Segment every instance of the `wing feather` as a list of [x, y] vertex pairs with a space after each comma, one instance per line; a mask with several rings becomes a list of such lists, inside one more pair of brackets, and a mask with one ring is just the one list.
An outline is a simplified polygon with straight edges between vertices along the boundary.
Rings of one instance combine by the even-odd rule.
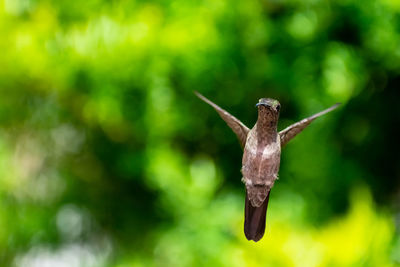
[[245, 126], [242, 122], [232, 115], [199, 93], [195, 91], [194, 93], [202, 100], [213, 107], [221, 117], [233, 131], [236, 135], [242, 147], [243, 148], [244, 148], [249, 130], [249, 128]]
[[281, 148], [285, 145], [292, 139], [309, 125], [312, 121], [321, 116], [337, 108], [340, 104], [341, 103], [337, 103], [329, 108], [315, 114], [302, 120], [291, 125], [283, 130], [279, 132], [279, 134], [281, 141]]

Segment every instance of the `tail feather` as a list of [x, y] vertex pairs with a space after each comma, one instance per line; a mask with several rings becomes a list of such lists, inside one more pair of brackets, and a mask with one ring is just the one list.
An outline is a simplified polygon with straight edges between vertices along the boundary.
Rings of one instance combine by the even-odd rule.
[[248, 240], [252, 240], [256, 242], [260, 240], [263, 236], [265, 231], [266, 217], [266, 213], [269, 199], [270, 191], [269, 191], [267, 196], [262, 204], [258, 207], [252, 206], [246, 191], [245, 210], [245, 216], [244, 231], [245, 235]]

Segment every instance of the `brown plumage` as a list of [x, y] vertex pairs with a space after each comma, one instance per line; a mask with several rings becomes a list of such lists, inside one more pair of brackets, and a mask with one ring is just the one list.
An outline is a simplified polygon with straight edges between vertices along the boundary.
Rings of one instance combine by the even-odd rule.
[[278, 101], [270, 98], [261, 98], [256, 105], [258, 108], [258, 118], [256, 124], [251, 130], [236, 118], [197, 92], [194, 92], [198, 97], [213, 107], [238, 137], [240, 143], [244, 150], [241, 169], [243, 176], [242, 180], [246, 187], [245, 214], [244, 232], [247, 239], [257, 242], [263, 237], [265, 230], [266, 213], [271, 189], [274, 183], [277, 178], [280, 164], [281, 147], [285, 145], [293, 138], [304, 129], [315, 119], [335, 109], [340, 104], [337, 104], [327, 109], [302, 120], [290, 126], [278, 133], [277, 129], [277, 125], [279, 117], [280, 105]]

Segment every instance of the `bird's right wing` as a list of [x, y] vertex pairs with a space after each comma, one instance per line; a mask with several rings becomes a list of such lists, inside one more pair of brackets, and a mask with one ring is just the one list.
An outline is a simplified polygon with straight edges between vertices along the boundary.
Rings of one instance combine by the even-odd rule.
[[213, 107], [218, 113], [220, 116], [227, 124], [233, 131], [236, 135], [242, 147], [243, 148], [244, 148], [249, 130], [249, 128], [245, 126], [242, 122], [232, 115], [199, 93], [195, 91], [194, 93], [202, 100]]
[[281, 141], [281, 148], [285, 145], [292, 139], [309, 125], [312, 121], [321, 116], [337, 108], [340, 104], [339, 102], [331, 107], [315, 114], [300, 121], [291, 125], [285, 129], [279, 132], [279, 134]]

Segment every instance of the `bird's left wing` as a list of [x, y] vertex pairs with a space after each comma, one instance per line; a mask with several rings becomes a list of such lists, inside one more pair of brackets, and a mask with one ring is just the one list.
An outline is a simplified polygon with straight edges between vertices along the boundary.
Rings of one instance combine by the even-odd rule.
[[245, 145], [248, 133], [250, 131], [248, 127], [245, 126], [242, 122], [232, 115], [199, 93], [195, 91], [194, 93], [202, 100], [213, 107], [218, 113], [220, 116], [227, 124], [233, 131], [236, 135], [242, 147], [242, 149]]
[[281, 148], [285, 145], [292, 139], [309, 125], [312, 121], [321, 116], [337, 108], [340, 104], [339, 102], [331, 107], [313, 115], [291, 125], [285, 129], [279, 132], [279, 134], [281, 141]]

